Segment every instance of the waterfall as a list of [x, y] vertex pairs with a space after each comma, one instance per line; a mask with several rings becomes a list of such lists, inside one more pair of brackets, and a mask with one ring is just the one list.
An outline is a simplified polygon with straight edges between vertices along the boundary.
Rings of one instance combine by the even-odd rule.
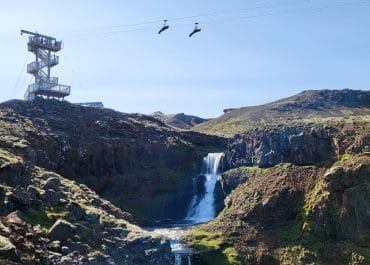
[[187, 215], [184, 223], [175, 225], [168, 228], [155, 228], [151, 230], [172, 240], [170, 245], [174, 256], [174, 265], [192, 265], [192, 260], [193, 250], [181, 240], [191, 233], [191, 225], [212, 220], [215, 216], [215, 209], [214, 205], [215, 201], [214, 196], [214, 192], [217, 181], [217, 177], [219, 173], [220, 163], [223, 157], [224, 153], [209, 153], [203, 160], [201, 175], [205, 177], [204, 189], [205, 189], [204, 195], [199, 193], [197, 186], [199, 182], [197, 178], [193, 178], [193, 197], [188, 209]]
[[[189, 206], [188, 212], [185, 220], [190, 221], [196, 223], [206, 222], [213, 219], [215, 217], [214, 198], [214, 192], [217, 181], [217, 177], [219, 173], [219, 166], [224, 154], [222, 153], [209, 153], [203, 160], [202, 174], [206, 179], [204, 184], [205, 188], [205, 193], [203, 197], [200, 196], [203, 194], [198, 194], [197, 189], [193, 189], [194, 191], [194, 195], [192, 200]], [[193, 182], [196, 183], [196, 181]]]

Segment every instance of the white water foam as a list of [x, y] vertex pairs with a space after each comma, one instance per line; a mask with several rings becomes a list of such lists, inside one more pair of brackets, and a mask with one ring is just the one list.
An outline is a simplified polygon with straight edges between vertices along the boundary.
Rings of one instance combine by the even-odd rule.
[[199, 223], [206, 222], [211, 220], [215, 217], [214, 196], [214, 192], [217, 181], [217, 177], [219, 173], [220, 161], [221, 163], [224, 153], [209, 153], [203, 160], [203, 170], [202, 175], [204, 175], [206, 179], [204, 184], [205, 188], [205, 192], [204, 197], [200, 198], [201, 194], [197, 194], [196, 189], [195, 190], [194, 196], [190, 204], [188, 212], [185, 220], [190, 221], [195, 223]]

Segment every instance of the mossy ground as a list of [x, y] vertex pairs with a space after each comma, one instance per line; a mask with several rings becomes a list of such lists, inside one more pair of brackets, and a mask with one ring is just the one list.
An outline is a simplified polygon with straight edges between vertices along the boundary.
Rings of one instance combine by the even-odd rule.
[[235, 248], [227, 242], [225, 238], [219, 233], [208, 232], [203, 230], [197, 230], [192, 233], [191, 237], [191, 241], [192, 247], [196, 250], [197, 254], [195, 255], [196, 259], [195, 264], [212, 265], [241, 265], [238, 254]]
[[25, 222], [30, 224], [33, 225], [40, 225], [43, 230], [46, 231], [53, 225], [55, 221], [61, 218], [64, 219], [68, 219], [69, 212], [64, 210], [65, 209], [50, 208], [46, 208], [48, 209], [42, 209], [38, 211], [32, 210], [28, 210], [24, 212], [22, 212], [22, 217]]

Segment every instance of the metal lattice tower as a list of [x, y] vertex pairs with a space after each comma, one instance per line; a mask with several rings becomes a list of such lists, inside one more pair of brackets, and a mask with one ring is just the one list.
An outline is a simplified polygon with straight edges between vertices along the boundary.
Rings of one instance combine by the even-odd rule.
[[53, 98], [62, 99], [70, 94], [70, 86], [60, 85], [57, 77], [51, 77], [50, 73], [52, 67], [56, 66], [59, 62], [59, 57], [54, 54], [62, 49], [62, 42], [52, 37], [24, 30], [21, 30], [21, 34], [26, 34], [30, 35], [27, 45], [29, 51], [35, 54], [36, 60], [33, 62], [27, 65], [27, 72], [33, 75], [35, 79], [34, 83], [29, 85], [24, 97], [27, 100], [34, 100], [38, 96], [44, 96], [48, 98], [53, 97]]

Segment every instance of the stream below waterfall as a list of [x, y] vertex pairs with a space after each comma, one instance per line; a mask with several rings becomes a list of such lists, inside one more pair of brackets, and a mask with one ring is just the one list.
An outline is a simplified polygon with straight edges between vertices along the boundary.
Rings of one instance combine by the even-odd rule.
[[[224, 153], [209, 153], [203, 160], [202, 169], [201, 174], [195, 177], [193, 183], [193, 197], [189, 205], [186, 217], [185, 217], [184, 221], [170, 227], [156, 228], [148, 228], [148, 230], [171, 239], [171, 248], [174, 255], [174, 265], [192, 265], [192, 254], [193, 252], [191, 248], [181, 242], [186, 236], [190, 234], [192, 226], [209, 221], [215, 218], [216, 213], [215, 208], [215, 200], [214, 193], [217, 181], [217, 178], [220, 173], [220, 166]], [[205, 178], [204, 187], [204, 191], [200, 193], [197, 187], [198, 181], [195, 179], [201, 176]]]

